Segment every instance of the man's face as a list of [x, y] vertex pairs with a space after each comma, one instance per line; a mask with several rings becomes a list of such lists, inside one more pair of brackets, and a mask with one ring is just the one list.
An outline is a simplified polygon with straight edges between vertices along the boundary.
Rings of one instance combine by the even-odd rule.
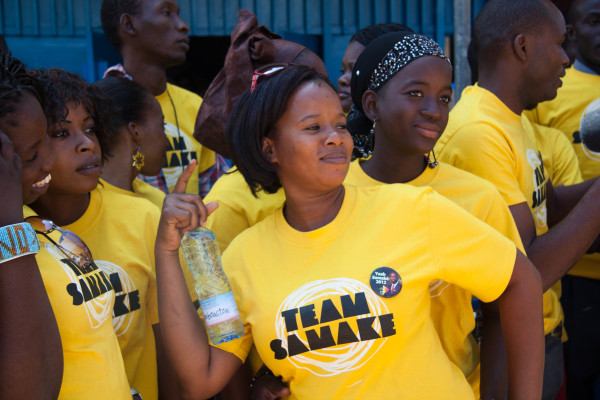
[[176, 0], [140, 0], [140, 11], [136, 16], [131, 16], [133, 24], [137, 31], [136, 45], [142, 57], [147, 57], [149, 63], [158, 63], [166, 67], [178, 65], [184, 62], [189, 48], [189, 39], [187, 35], [190, 27], [179, 17], [179, 6]]
[[561, 77], [564, 76], [565, 68], [569, 63], [569, 59], [562, 46], [566, 36], [566, 28], [563, 16], [553, 5], [546, 20], [537, 34], [529, 34], [529, 45], [528, 49], [530, 59], [525, 80], [526, 84], [522, 86], [523, 90], [523, 95], [526, 99], [526, 108], [533, 108], [540, 102], [550, 100], [556, 97], [557, 91], [562, 84]]
[[398, 277], [396, 273], [392, 272], [391, 274], [390, 272], [389, 278], [390, 284], [393, 284], [397, 282], [398, 281]]
[[589, 67], [600, 72], [600, 0], [580, 0], [574, 4], [574, 14], [573, 29], [575, 33], [575, 38], [577, 46], [577, 58]]

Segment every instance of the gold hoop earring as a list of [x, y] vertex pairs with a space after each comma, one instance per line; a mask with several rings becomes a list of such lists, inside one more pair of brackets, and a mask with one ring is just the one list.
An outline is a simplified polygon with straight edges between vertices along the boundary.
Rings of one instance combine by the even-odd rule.
[[145, 164], [144, 162], [145, 158], [144, 154], [140, 151], [140, 146], [138, 146], [137, 149], [136, 153], [132, 156], [133, 161], [132, 166], [136, 168], [139, 172], [141, 169]]

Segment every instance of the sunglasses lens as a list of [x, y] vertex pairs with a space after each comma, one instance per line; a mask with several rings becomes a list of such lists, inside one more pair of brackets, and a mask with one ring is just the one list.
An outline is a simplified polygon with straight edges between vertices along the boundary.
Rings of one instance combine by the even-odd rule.
[[34, 229], [35, 230], [39, 232], [48, 232], [52, 230], [54, 225], [52, 222], [53, 221], [45, 220], [39, 217], [33, 216], [34, 217], [30, 217], [26, 218], [26, 222], [30, 223]]
[[91, 253], [89, 249], [81, 239], [70, 231], [64, 230], [63, 229], [59, 244], [73, 262], [83, 268], [87, 268], [93, 261]]
[[264, 75], [269, 75], [279, 71], [283, 69], [285, 67], [283, 66], [273, 66], [269, 68], [265, 71], [261, 73]]

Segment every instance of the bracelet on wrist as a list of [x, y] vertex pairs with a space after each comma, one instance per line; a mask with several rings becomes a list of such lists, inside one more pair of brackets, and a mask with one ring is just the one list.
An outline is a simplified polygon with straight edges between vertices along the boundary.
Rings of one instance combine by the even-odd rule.
[[0, 263], [2, 263], [19, 257], [29, 255], [34, 255], [38, 253], [40, 249], [40, 247], [36, 232], [30, 224], [25, 222], [16, 224], [0, 227]]

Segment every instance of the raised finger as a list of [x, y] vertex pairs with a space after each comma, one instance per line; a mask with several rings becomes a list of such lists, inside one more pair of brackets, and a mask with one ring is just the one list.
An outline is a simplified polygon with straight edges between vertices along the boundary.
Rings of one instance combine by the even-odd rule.
[[178, 179], [174, 188], [173, 193], [185, 193], [186, 188], [189, 180], [196, 166], [197, 162], [196, 160], [192, 160], [186, 167]]

